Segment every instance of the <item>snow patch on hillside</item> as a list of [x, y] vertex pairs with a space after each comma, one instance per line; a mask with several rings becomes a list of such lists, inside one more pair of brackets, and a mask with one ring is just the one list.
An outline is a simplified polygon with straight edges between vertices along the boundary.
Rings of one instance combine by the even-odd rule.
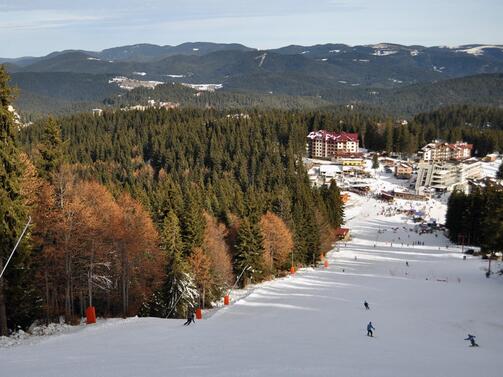
[[498, 49], [502, 51], [503, 53], [503, 46], [495, 45], [482, 45], [484, 46], [479, 46], [463, 49], [459, 49], [454, 52], [460, 52], [476, 56], [480, 56], [484, 55], [485, 51], [485, 49]]
[[147, 88], [152, 89], [159, 85], [164, 84], [164, 82], [156, 81], [149, 81], [133, 79], [123, 76], [118, 76], [108, 81], [111, 84], [116, 84], [122, 89], [128, 90], [132, 90], [139, 87], [143, 87]]
[[213, 92], [219, 89], [223, 89], [223, 84], [195, 84], [185, 83], [181, 83], [181, 85], [200, 91], [204, 91]]
[[379, 57], [393, 55], [398, 53], [398, 51], [394, 50], [382, 50], [378, 49], [373, 52], [372, 55], [377, 56], [381, 56]]
[[267, 56], [267, 52], [264, 53], [256, 57], [255, 56], [255, 60], [260, 60], [258, 66], [258, 67], [262, 67], [263, 64]]

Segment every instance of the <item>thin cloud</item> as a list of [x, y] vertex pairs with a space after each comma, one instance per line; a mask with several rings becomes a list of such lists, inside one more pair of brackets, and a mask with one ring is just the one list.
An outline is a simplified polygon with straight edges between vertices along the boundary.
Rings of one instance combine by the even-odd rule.
[[[17, 30], [30, 30], [45, 29], [58, 28], [93, 22], [101, 22], [111, 17], [86, 14], [60, 12], [56, 11], [46, 11], [38, 10], [28, 12], [22, 11], [10, 12], [8, 16], [3, 19], [0, 15], [0, 29]], [[19, 17], [15, 17], [15, 13], [19, 13]]]

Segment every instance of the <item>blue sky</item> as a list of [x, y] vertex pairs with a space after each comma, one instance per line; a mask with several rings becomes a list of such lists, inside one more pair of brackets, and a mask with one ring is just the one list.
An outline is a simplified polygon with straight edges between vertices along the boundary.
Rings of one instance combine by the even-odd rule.
[[439, 45], [455, 45], [475, 43], [503, 44], [503, 0], [204, 0], [85, 0], [0, 0], [0, 57], [39, 56], [56, 50], [71, 49], [99, 50], [126, 44], [149, 43], [174, 45], [188, 41], [235, 42], [258, 48], [271, 48], [290, 44], [343, 43], [352, 45], [391, 42], [404, 44]]

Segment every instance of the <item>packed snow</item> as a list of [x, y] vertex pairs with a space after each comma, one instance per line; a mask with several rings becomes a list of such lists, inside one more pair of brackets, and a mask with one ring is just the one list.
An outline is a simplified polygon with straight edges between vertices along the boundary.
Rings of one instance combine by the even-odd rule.
[[398, 51], [394, 50], [382, 50], [378, 49], [373, 52], [372, 55], [377, 56], [386, 56], [393, 55], [398, 53]]
[[483, 174], [481, 174], [485, 177], [495, 178], [498, 170], [500, 166], [503, 162], [503, 161], [500, 157], [500, 159], [496, 159], [495, 161], [489, 162], [483, 162], [482, 165], [482, 170]]
[[258, 66], [261, 67], [262, 67], [263, 64], [267, 56], [267, 53], [264, 53], [260, 55], [255, 58], [255, 60], [260, 60]]
[[223, 89], [223, 84], [195, 84], [185, 83], [181, 83], [181, 85], [200, 91], [206, 91], [213, 92], [219, 89]]
[[122, 89], [128, 90], [132, 90], [139, 87], [144, 87], [149, 89], [153, 89], [159, 85], [164, 84], [164, 82], [156, 81], [149, 81], [133, 79], [123, 76], [117, 76], [108, 81], [110, 85], [111, 84], [116, 84]]
[[[153, 318], [138, 318], [107, 320], [91, 326], [82, 325], [55, 335], [22, 340], [0, 349], [1, 375], [23, 377], [90, 376], [163, 376], [218, 376], [222, 377], [247, 376], [370, 376], [374, 377], [405, 376], [474, 376], [497, 377], [501, 375], [503, 345], [502, 276], [485, 277], [487, 261], [469, 255], [465, 261], [459, 247], [451, 244], [439, 230], [416, 224], [405, 212], [411, 209], [423, 212], [428, 222], [432, 219], [442, 222], [445, 215], [445, 199], [416, 202], [402, 200], [389, 204], [351, 193], [345, 216], [352, 235], [352, 241], [338, 243], [328, 255], [328, 267], [303, 268], [294, 275], [257, 285], [237, 292], [229, 306], [206, 311], [203, 319], [188, 327], [181, 325], [185, 321]], [[374, 192], [400, 188], [400, 182], [388, 175], [369, 181]], [[479, 348], [471, 348], [465, 339], [468, 333], [476, 335]], [[366, 326], [371, 320], [376, 330], [373, 338], [366, 336]], [[370, 304], [370, 310], [364, 308], [364, 300]]]
[[477, 46], [469, 48], [459, 49], [455, 51], [458, 52], [462, 52], [468, 54], [477, 56], [481, 56], [484, 55], [486, 49], [498, 49], [502, 51], [503, 53], [503, 46], [499, 45], [483, 45], [481, 46]]

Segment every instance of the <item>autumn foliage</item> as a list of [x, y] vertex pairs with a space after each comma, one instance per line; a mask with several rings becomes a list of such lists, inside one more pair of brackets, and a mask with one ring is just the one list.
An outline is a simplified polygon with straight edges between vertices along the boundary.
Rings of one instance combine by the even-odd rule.
[[263, 257], [264, 265], [270, 275], [278, 271], [286, 269], [288, 266], [288, 261], [294, 246], [292, 233], [280, 217], [271, 212], [267, 212], [260, 220], [260, 225], [264, 240], [264, 250]]
[[72, 172], [63, 167], [55, 178], [56, 187], [42, 181], [37, 196], [38, 201], [33, 212], [35, 221], [34, 240], [38, 250], [37, 257], [39, 286], [43, 287], [47, 320], [63, 315], [69, 320], [77, 315], [81, 316], [88, 305], [96, 306], [100, 315], [134, 314], [145, 299], [157, 286], [162, 279], [164, 258], [158, 247], [158, 233], [149, 215], [140, 204], [124, 193], [117, 201], [106, 188], [96, 182], [76, 182]]

